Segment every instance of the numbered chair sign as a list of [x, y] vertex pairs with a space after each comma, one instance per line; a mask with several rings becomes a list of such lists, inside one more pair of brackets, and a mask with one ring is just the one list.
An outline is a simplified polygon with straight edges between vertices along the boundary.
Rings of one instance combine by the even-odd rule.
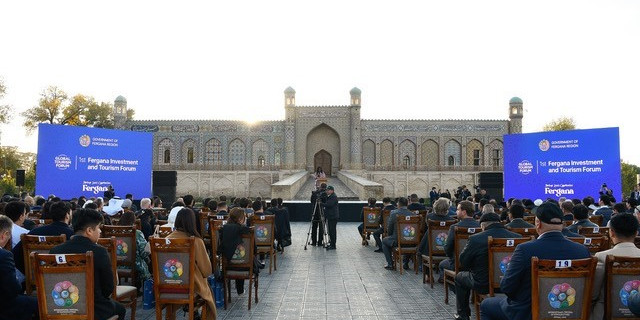
[[39, 236], [38, 238], [39, 242], [45, 242], [46, 240], [45, 236]]
[[556, 268], [567, 268], [571, 267], [571, 260], [556, 260]]
[[66, 259], [66, 255], [62, 254], [56, 254], [55, 257], [57, 263], [60, 264], [65, 264], [67, 263]]
[[260, 216], [260, 220], [265, 220], [265, 216], [263, 215], [264, 216]]
[[224, 218], [225, 217], [221, 215], [217, 215], [216, 218], [218, 220], [223, 220]]
[[41, 219], [39, 221], [40, 224], [45, 224], [45, 220]]
[[475, 233], [476, 229], [474, 228], [468, 228], [468, 233], [473, 234], [471, 233]]
[[508, 239], [506, 242], [506, 246], [509, 247], [513, 247], [514, 245], [514, 240], [512, 239]]
[[446, 224], [446, 222], [445, 221], [441, 221], [440, 224], [440, 226], [445, 226]]
[[407, 221], [411, 220], [410, 219], [410, 216], [406, 216], [405, 219]]
[[593, 232], [594, 233], [599, 233], [599, 229], [600, 231], [599, 227], [594, 227]]
[[592, 241], [592, 239], [590, 238], [585, 238], [584, 241], [584, 245], [591, 245]]

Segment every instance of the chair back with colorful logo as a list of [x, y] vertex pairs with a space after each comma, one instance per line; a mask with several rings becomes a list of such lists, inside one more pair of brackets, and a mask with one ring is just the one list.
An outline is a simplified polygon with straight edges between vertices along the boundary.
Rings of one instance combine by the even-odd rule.
[[398, 248], [409, 247], [415, 247], [420, 243], [421, 239], [422, 231], [422, 227], [423, 221], [421, 216], [417, 215], [396, 215], [396, 232], [397, 236]]
[[597, 259], [593, 257], [584, 259], [568, 260], [541, 260], [536, 257], [532, 257], [531, 275], [532, 287], [532, 320], [555, 319], [576, 319], [585, 320], [589, 319], [591, 300], [591, 294]]
[[150, 243], [153, 272], [154, 286], [154, 293], [156, 300], [156, 312], [161, 311], [164, 305], [169, 304], [193, 304], [195, 296], [194, 286], [195, 250], [195, 239], [193, 236], [188, 238], [162, 238], [150, 237], [149, 242]]
[[35, 279], [33, 270], [31, 268], [32, 263], [30, 260], [30, 253], [35, 252], [42, 254], [47, 254], [54, 247], [65, 242], [66, 240], [66, 235], [62, 234], [58, 236], [40, 236], [23, 234], [20, 236], [22, 245], [24, 262], [26, 283], [26, 291], [27, 295], [30, 295], [35, 287]]
[[427, 238], [429, 249], [430, 256], [445, 256], [445, 250], [444, 248], [448, 240], [448, 233], [451, 226], [457, 222], [454, 220], [441, 221], [439, 220], [427, 220]]
[[511, 239], [503, 238], [494, 238], [489, 235], [488, 240], [489, 285], [489, 295], [494, 297], [495, 290], [500, 288], [500, 283], [510, 263], [511, 257], [518, 244], [530, 241], [534, 238], [515, 238]]
[[42, 254], [35, 252], [31, 253], [32, 268], [34, 271], [37, 290], [37, 296], [40, 319], [94, 319], [94, 269], [93, 252], [89, 251], [84, 254]]
[[639, 319], [632, 314], [628, 307], [628, 298], [633, 294], [638, 294], [640, 291], [640, 258], [636, 257], [622, 257], [607, 255], [605, 265], [606, 280], [605, 297], [605, 319], [619, 320], [624, 319]]
[[365, 235], [376, 230], [380, 227], [380, 218], [382, 213], [380, 208], [376, 208], [364, 207], [363, 210], [363, 231]]

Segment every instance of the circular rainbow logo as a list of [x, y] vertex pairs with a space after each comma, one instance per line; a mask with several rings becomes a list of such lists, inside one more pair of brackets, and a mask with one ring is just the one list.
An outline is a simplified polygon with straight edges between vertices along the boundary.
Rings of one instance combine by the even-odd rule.
[[440, 232], [436, 237], [436, 245], [438, 246], [442, 246], [446, 245], [448, 234], [444, 232]]
[[571, 306], [575, 303], [576, 294], [576, 290], [567, 283], [563, 283], [561, 284], [556, 284], [548, 294], [548, 299], [550, 304], [552, 308], [557, 309], [565, 309]]
[[179, 260], [175, 259], [170, 259], [165, 262], [163, 269], [164, 273], [167, 278], [176, 279], [178, 279], [183, 273], [183, 266], [181, 262]]
[[119, 238], [116, 242], [116, 253], [118, 256], [122, 256], [126, 255], [128, 251], [128, 247], [127, 243], [120, 239]]
[[268, 237], [269, 233], [269, 231], [266, 226], [262, 225], [260, 225], [255, 229], [255, 233], [257, 238], [264, 238]]
[[411, 237], [415, 236], [416, 232], [415, 228], [412, 226], [405, 226], [403, 230], [403, 236], [406, 237]]
[[368, 213], [367, 218], [368, 221], [372, 221], [376, 219], [376, 215], [373, 213]]
[[246, 255], [246, 250], [243, 244], [239, 244], [236, 249], [232, 257], [232, 260], [243, 260]]
[[619, 293], [622, 304], [626, 307], [628, 306], [628, 298], [632, 295], [638, 293], [640, 293], [640, 280], [632, 280], [626, 282], [621, 289]]
[[79, 299], [79, 292], [78, 288], [69, 281], [63, 281], [57, 283], [54, 287], [51, 294], [55, 304], [60, 307], [69, 307], [75, 304]]
[[506, 271], [510, 263], [511, 259], [511, 255], [510, 255], [503, 257], [500, 262], [499, 267], [502, 274], [504, 274]]

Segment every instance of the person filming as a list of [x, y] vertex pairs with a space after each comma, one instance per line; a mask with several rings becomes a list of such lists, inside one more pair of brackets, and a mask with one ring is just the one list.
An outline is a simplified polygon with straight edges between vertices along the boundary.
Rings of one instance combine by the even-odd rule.
[[325, 183], [322, 183], [317, 190], [312, 192], [311, 198], [311, 202], [314, 207], [312, 221], [311, 246], [322, 246], [323, 242], [324, 228], [321, 214], [318, 206], [322, 203], [326, 202], [327, 196], [326, 190], [327, 186]]
[[327, 186], [326, 191], [327, 196], [326, 201], [323, 201], [322, 204], [324, 211], [325, 218], [327, 221], [327, 225], [329, 237], [329, 242], [330, 242], [326, 248], [328, 250], [336, 250], [336, 230], [337, 222], [339, 218], [338, 201], [336, 194], [334, 192], [334, 186]]

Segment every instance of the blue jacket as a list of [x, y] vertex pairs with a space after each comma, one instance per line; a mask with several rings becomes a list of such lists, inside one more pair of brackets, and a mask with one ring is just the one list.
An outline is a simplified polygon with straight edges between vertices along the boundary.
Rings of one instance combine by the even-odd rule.
[[573, 224], [567, 227], [568, 230], [572, 232], [577, 233], [578, 231], [578, 227], [598, 227], [598, 225], [592, 222], [588, 219], [582, 219], [584, 220], [580, 220]]
[[455, 228], [456, 226], [460, 227], [469, 228], [480, 228], [480, 224], [475, 220], [469, 217], [470, 218], [465, 218], [450, 227], [447, 238], [448, 240], [445, 245], [445, 252], [448, 257], [454, 259], [454, 244]]
[[393, 237], [397, 240], [396, 228], [397, 216], [400, 215], [407, 215], [411, 216], [416, 215], [414, 212], [410, 211], [406, 208], [398, 208], [398, 209], [391, 211], [390, 214], [388, 222], [387, 230], [388, 234], [389, 237]]
[[557, 231], [545, 233], [535, 240], [518, 245], [513, 253], [510, 264], [501, 282], [501, 290], [508, 297], [500, 302], [500, 306], [505, 315], [510, 319], [529, 320], [532, 318], [531, 307], [531, 259], [534, 255], [540, 259], [547, 259], [552, 260], [561, 259], [565, 260], [576, 259], [582, 259], [591, 257], [590, 253], [584, 245], [572, 242], [563, 236], [561, 232]]
[[0, 283], [2, 283], [2, 288], [0, 291], [0, 308], [3, 310], [12, 305], [14, 301], [23, 291], [21, 285], [16, 278], [16, 271], [13, 256], [11, 252], [0, 247]]
[[608, 226], [607, 225], [608, 221], [610, 220], [613, 213], [613, 211], [610, 207], [604, 206], [595, 211], [594, 215], [602, 215], [603, 217], [602, 227]]

